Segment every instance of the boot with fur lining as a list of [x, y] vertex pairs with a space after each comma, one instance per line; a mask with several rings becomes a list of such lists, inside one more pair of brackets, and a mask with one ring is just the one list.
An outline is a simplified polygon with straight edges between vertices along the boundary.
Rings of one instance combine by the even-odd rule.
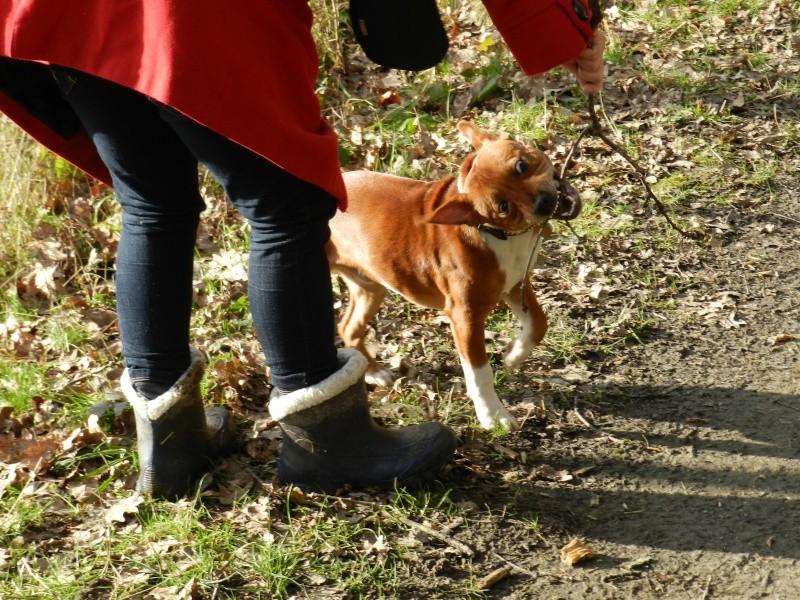
[[452, 458], [457, 442], [454, 432], [441, 423], [431, 422], [395, 429], [385, 429], [376, 424], [370, 415], [363, 375], [367, 364], [366, 358], [355, 349], [340, 349], [339, 354], [340, 370], [318, 384], [284, 395], [277, 395], [270, 402], [269, 409], [272, 417], [277, 420], [284, 434], [278, 472], [280, 480], [307, 490], [333, 494], [342, 487], [362, 488], [371, 487], [390, 488], [395, 485], [408, 486], [433, 478]]
[[200, 392], [200, 383], [204, 370], [204, 361], [198, 350], [192, 349], [190, 366], [168, 391], [151, 400], [136, 392], [126, 368], [121, 379], [122, 392], [133, 408], [135, 414], [140, 472], [136, 488], [139, 493], [159, 498], [174, 499], [185, 495], [198, 478], [208, 471], [213, 460], [233, 451], [236, 445], [235, 425], [230, 414], [220, 407], [211, 407], [204, 410]]

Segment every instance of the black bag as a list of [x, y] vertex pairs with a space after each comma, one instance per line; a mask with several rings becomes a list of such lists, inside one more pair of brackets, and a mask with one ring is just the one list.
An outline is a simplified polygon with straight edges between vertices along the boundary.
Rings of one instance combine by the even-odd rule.
[[448, 40], [435, 0], [349, 0], [350, 17], [356, 38], [370, 60], [378, 64], [391, 68], [407, 70], [423, 70], [433, 67], [443, 59], [448, 49]]

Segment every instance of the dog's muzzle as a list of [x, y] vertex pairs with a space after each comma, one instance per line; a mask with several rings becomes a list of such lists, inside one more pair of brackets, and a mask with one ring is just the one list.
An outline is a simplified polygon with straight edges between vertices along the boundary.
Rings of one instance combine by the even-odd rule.
[[555, 177], [559, 185], [558, 203], [551, 217], [558, 220], [568, 221], [574, 219], [580, 214], [582, 207], [582, 203], [579, 195], [577, 191], [567, 180], [556, 175]]
[[534, 203], [533, 208], [535, 216], [549, 218], [558, 209], [559, 199], [555, 194], [541, 192], [537, 194]]

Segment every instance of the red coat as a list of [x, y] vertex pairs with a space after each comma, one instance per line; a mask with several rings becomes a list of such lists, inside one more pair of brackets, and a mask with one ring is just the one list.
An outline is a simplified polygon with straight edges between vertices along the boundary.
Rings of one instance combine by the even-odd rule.
[[[61, 65], [81, 70], [139, 91], [187, 115], [206, 126], [255, 151], [295, 175], [327, 190], [345, 204], [346, 196], [338, 162], [337, 139], [331, 127], [321, 118], [315, 87], [319, 62], [310, 30], [312, 15], [306, 0], [264, 0], [242, 3], [192, 0], [3, 0], [0, 10], [0, 56]], [[589, 23], [576, 17], [570, 0], [485, 0], [485, 5], [513, 53], [528, 74], [541, 72], [577, 56], [591, 36]], [[84, 129], [69, 139], [61, 138], [5, 94], [0, 93], [0, 109], [39, 141], [90, 174], [108, 183], [108, 174]]]

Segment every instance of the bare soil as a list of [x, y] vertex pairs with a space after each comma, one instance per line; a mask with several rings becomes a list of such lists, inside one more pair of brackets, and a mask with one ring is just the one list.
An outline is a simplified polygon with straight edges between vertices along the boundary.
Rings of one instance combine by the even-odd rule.
[[[797, 598], [800, 551], [800, 344], [800, 245], [797, 220], [800, 197], [791, 191], [777, 204], [729, 217], [738, 224], [729, 242], [708, 253], [690, 271], [695, 284], [681, 294], [676, 307], [638, 344], [632, 344], [612, 359], [585, 360], [580, 371], [565, 369], [539, 375], [539, 385], [550, 383], [549, 418], [529, 421], [522, 432], [500, 441], [506, 452], [488, 464], [485, 446], [480, 456], [465, 450], [466, 461], [480, 473], [454, 486], [459, 495], [483, 508], [461, 540], [477, 550], [481, 559], [474, 564], [481, 574], [511, 565], [511, 576], [490, 588], [487, 598]], [[559, 549], [576, 536], [597, 554], [594, 559], [570, 567], [560, 561]], [[527, 527], [525, 514], [539, 514], [539, 531]]]

